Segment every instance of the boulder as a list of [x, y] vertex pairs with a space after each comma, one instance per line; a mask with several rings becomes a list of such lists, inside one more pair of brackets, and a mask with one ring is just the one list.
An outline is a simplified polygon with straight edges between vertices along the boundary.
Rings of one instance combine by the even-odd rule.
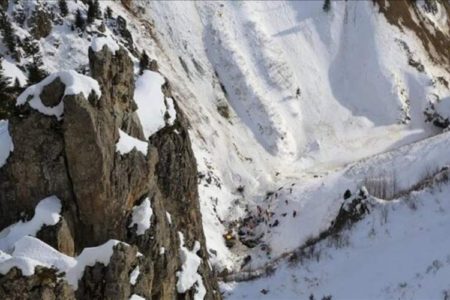
[[49, 107], [53, 107], [59, 104], [62, 99], [64, 95], [65, 90], [65, 86], [63, 82], [58, 78], [54, 80], [49, 84], [44, 87], [40, 96], [41, 101], [44, 105]]

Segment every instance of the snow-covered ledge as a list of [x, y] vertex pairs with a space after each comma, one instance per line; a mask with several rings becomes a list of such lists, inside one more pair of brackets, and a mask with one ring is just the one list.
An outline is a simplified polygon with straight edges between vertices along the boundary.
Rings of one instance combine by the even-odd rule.
[[93, 91], [97, 97], [101, 97], [101, 92], [100, 87], [97, 81], [91, 77], [80, 74], [73, 70], [69, 70], [67, 71], [62, 71], [54, 73], [48, 76], [40, 82], [27, 88], [18, 98], [16, 104], [18, 106], [22, 105], [28, 102], [32, 108], [46, 115], [52, 116], [56, 116], [58, 120], [62, 117], [64, 109], [64, 103], [63, 99], [55, 106], [51, 107], [44, 105], [40, 97], [44, 87], [55, 81], [58, 77], [65, 86], [64, 96], [71, 95], [76, 95], [82, 93], [87, 100], [89, 96]]
[[149, 142], [142, 141], [129, 135], [123, 131], [119, 129], [119, 139], [117, 143], [116, 144], [116, 151], [123, 155], [128, 153], [135, 149], [139, 151], [145, 155], [147, 155], [148, 143]]

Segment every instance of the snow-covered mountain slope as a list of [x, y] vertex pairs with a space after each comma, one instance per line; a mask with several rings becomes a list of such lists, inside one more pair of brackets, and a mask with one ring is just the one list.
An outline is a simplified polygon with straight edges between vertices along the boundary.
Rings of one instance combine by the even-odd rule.
[[[392, 24], [380, 10], [380, 4], [369, 1], [332, 2], [330, 12], [323, 12], [323, 1], [300, 1], [276, 2], [263, 1], [259, 2], [241, 2], [153, 3], [147, 7], [145, 16], [152, 20], [164, 54], [171, 63], [171, 70], [162, 71], [173, 82], [177, 82], [175, 89], [184, 100], [181, 104], [190, 115], [198, 162], [204, 177], [200, 182], [205, 231], [215, 264], [238, 270], [247, 254], [252, 256], [251, 269], [295, 249], [327, 228], [337, 213], [347, 189], [353, 191], [364, 185], [374, 185], [372, 192], [376, 193], [379, 185], [388, 185], [385, 195], [395, 199], [394, 192], [406, 191], [448, 163], [445, 158], [447, 137], [439, 138], [438, 146], [431, 140], [373, 159], [365, 160], [347, 169], [336, 171], [351, 162], [394, 149], [435, 135], [439, 130], [427, 121], [424, 113], [432, 103], [441, 107], [448, 102], [449, 92], [447, 85], [449, 78], [446, 64], [436, 62], [432, 48], [418, 32]], [[265, 234], [258, 247], [251, 250], [239, 244], [229, 250], [223, 246], [222, 234], [231, 229], [236, 237], [240, 227], [231, 221], [258, 214], [258, 207], [275, 214], [267, 224], [251, 225], [253, 235]], [[448, 38], [447, 4], [437, 6], [437, 12], [429, 12], [425, 2], [417, 1], [417, 10], [410, 15], [420, 14], [422, 23]], [[228, 104], [229, 114], [221, 119], [221, 109]], [[396, 4], [390, 0], [383, 8], [396, 10]], [[258, 288], [249, 284], [250, 289], [255, 288], [250, 299], [260, 294]]]
[[[170, 84], [174, 97], [187, 116], [199, 171], [199, 188], [204, 230], [211, 263], [222, 274], [236, 275], [273, 264], [280, 267], [273, 278], [243, 284], [224, 284], [225, 295], [234, 298], [257, 298], [264, 287], [269, 290], [268, 298], [302, 298], [332, 295], [333, 299], [364, 298], [439, 298], [448, 287], [444, 278], [448, 269], [444, 251], [421, 255], [432, 248], [414, 248], [430, 239], [438, 239], [447, 224], [446, 209], [447, 184], [442, 182], [442, 190], [435, 186], [423, 191], [423, 185], [450, 163], [446, 154], [450, 140], [448, 134], [441, 134], [442, 128], [449, 125], [450, 105], [448, 44], [450, 40], [449, 18], [450, 4], [445, 1], [331, 1], [329, 11], [324, 10], [324, 1], [250, 1], [246, 2], [192, 1], [100, 1], [102, 9], [110, 8], [126, 20], [136, 52], [145, 51], [158, 62], [158, 69]], [[320, 241], [318, 246], [326, 259], [292, 267], [285, 267], [284, 256], [297, 250], [329, 228], [338, 215], [347, 191], [354, 195], [364, 186], [372, 200], [371, 212], [346, 233], [348, 244], [338, 249], [328, 246], [329, 240]], [[87, 48], [98, 31], [92, 30], [86, 35], [77, 35], [65, 23], [55, 27], [48, 37], [39, 41], [45, 68], [52, 72], [64, 69], [87, 69]], [[5, 70], [22, 82], [25, 76], [7, 56], [3, 62]], [[103, 33], [120, 45], [126, 45], [128, 41], [109, 28]], [[417, 263], [401, 273], [392, 262], [402, 253], [400, 264]], [[446, 271], [426, 273], [427, 267], [435, 261]], [[389, 211], [389, 222], [377, 223], [385, 211]], [[69, 2], [69, 10], [73, 12], [84, 3]], [[429, 293], [419, 290], [418, 284], [436, 289]], [[414, 198], [416, 210], [410, 209], [409, 198]], [[130, 51], [137, 73], [138, 59]], [[28, 34], [15, 24], [18, 34]], [[419, 222], [424, 224], [422, 228], [410, 227]], [[391, 275], [383, 277], [378, 274], [383, 271]], [[381, 255], [379, 249], [386, 249], [386, 254]], [[377, 285], [367, 284], [377, 280]]]
[[[175, 84], [175, 89], [184, 100], [181, 104], [189, 114], [199, 166], [206, 178], [212, 177], [212, 181], [201, 180], [202, 199], [205, 230], [212, 248], [218, 252], [218, 261], [228, 266], [235, 255], [222, 246], [221, 232], [225, 232], [230, 221], [245, 215], [247, 207], [254, 212], [268, 192], [287, 184], [308, 182], [315, 175], [326, 175], [350, 162], [437, 134], [437, 129], [425, 121], [424, 112], [431, 101], [448, 102], [449, 91], [446, 85], [449, 75], [444, 64], [435, 64], [420, 38], [413, 31], [390, 24], [378, 5], [370, 1], [332, 2], [330, 11], [324, 13], [322, 1], [299, 1], [275, 2], [263, 1], [258, 2], [159, 2], [149, 4], [143, 17], [151, 20], [162, 51], [170, 63], [161, 65], [162, 72]], [[440, 6], [438, 13], [434, 14], [422, 8], [425, 4], [419, 1], [420, 11], [424, 20], [437, 23], [445, 36], [449, 34], [445, 8]], [[336, 198], [346, 190], [344, 186], [339, 190], [332, 190]], [[220, 114], [223, 107], [229, 107], [225, 119]], [[306, 236], [320, 229], [307, 227]], [[300, 187], [296, 192], [300, 195], [306, 193]], [[220, 182], [220, 187], [214, 184], [216, 177]], [[324, 215], [313, 218], [324, 219]]]
[[326, 240], [309, 249], [297, 258], [281, 264], [273, 276], [250, 282], [223, 284], [222, 288], [231, 299], [322, 299], [327, 296], [332, 296], [332, 299], [447, 299], [450, 292], [450, 260], [449, 241], [445, 238], [450, 220], [448, 216], [450, 205], [448, 194], [450, 190], [448, 183], [443, 185], [423, 190], [389, 202], [375, 199], [370, 214], [348, 231], [344, 231], [341, 235]]

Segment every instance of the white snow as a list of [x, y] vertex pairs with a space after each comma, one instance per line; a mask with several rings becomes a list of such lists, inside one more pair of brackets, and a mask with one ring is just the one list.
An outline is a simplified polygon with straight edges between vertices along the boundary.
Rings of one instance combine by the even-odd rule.
[[66, 255], [59, 252], [50, 246], [38, 239], [34, 237], [28, 236], [24, 236], [14, 244], [14, 251], [12, 252], [12, 256], [17, 258], [18, 257], [32, 259], [39, 262], [42, 265], [52, 266], [59, 270], [67, 270], [71, 268], [76, 264], [76, 260], [72, 257]]
[[[231, 222], [245, 216], [247, 204], [253, 211], [257, 205], [267, 207], [264, 194], [284, 186], [282, 200], [271, 199], [271, 210], [276, 210], [280, 224], [267, 237], [274, 252], [279, 253], [303, 243], [305, 239], [323, 229], [335, 215], [344, 191], [341, 186], [351, 187], [358, 184], [340, 174], [330, 175], [348, 164], [434, 135], [437, 131], [424, 122], [423, 111], [430, 95], [437, 94], [446, 103], [450, 97], [449, 89], [432, 83], [439, 76], [450, 79], [445, 67], [433, 64], [420, 41], [412, 32], [390, 25], [371, 1], [336, 1], [329, 13], [322, 12], [323, 1], [185, 2], [161, 2], [146, 6], [147, 13], [143, 18], [153, 20], [160, 45], [153, 50], [158, 60], [159, 70], [169, 81], [180, 106], [191, 123], [190, 134], [200, 173], [213, 177], [212, 183], [200, 179], [199, 191], [203, 222], [208, 250], [215, 250], [210, 262], [218, 269], [239, 269], [242, 258], [253, 252], [243, 248], [230, 249], [225, 246], [222, 236]], [[425, 72], [420, 72], [408, 64], [408, 56], [400, 41], [406, 42], [415, 59], [425, 65]], [[218, 103], [229, 107], [229, 118], [224, 118], [217, 113]], [[291, 213], [295, 209], [301, 217], [287, 219], [279, 216], [283, 213]], [[236, 192], [238, 186], [245, 186], [244, 196]], [[290, 196], [288, 185], [297, 183]], [[136, 42], [143, 48], [148, 46], [140, 39]], [[401, 180], [414, 182], [416, 178], [407, 177]], [[284, 200], [289, 200], [289, 206], [282, 206]], [[420, 173], [415, 167], [409, 173]], [[188, 69], [182, 68], [181, 58]], [[440, 146], [435, 153], [445, 148]], [[299, 229], [298, 235], [292, 228]]]
[[184, 237], [182, 233], [178, 232], [180, 240], [180, 257], [182, 265], [181, 268], [183, 269], [176, 274], [178, 278], [177, 283], [177, 289], [178, 293], [184, 293], [190, 289], [195, 285], [195, 290], [194, 299], [199, 300], [204, 299], [206, 292], [202, 279], [201, 275], [197, 273], [198, 268], [201, 263], [201, 258], [196, 254], [200, 249], [200, 243], [197, 241], [195, 241], [193, 249], [191, 251], [186, 248], [184, 242]]
[[55, 196], [51, 196], [40, 201], [36, 207], [34, 217], [28, 222], [19, 222], [9, 226], [0, 232], [0, 274], [6, 274], [12, 267], [18, 267], [26, 277], [34, 274], [35, 266], [54, 267], [59, 271], [65, 273], [65, 280], [76, 289], [86, 266], [93, 266], [97, 262], [107, 265], [113, 253], [113, 247], [121, 242], [114, 240], [110, 240], [104, 244], [96, 247], [85, 248], [78, 257], [71, 257], [61, 253], [47, 244], [36, 238], [32, 237], [40, 230], [43, 225], [51, 226], [57, 224], [60, 219], [61, 204], [59, 199]]
[[73, 70], [69, 70], [67, 71], [62, 71], [51, 74], [40, 82], [27, 88], [18, 98], [16, 104], [17, 106], [22, 105], [28, 102], [31, 107], [40, 112], [46, 115], [52, 116], [56, 116], [58, 120], [62, 117], [64, 110], [64, 103], [62, 98], [60, 103], [53, 107], [45, 106], [40, 99], [40, 95], [44, 87], [52, 82], [58, 77], [65, 85], [65, 92], [63, 98], [67, 95], [76, 95], [82, 93], [87, 100], [92, 91], [99, 97], [102, 96], [98, 82], [93, 78], [80, 74]]
[[3, 229], [0, 233], [0, 251], [11, 251], [13, 248], [15, 243], [23, 237], [27, 235], [31, 235], [34, 236], [40, 230], [42, 226], [46, 225], [48, 226], [55, 225], [60, 221], [61, 201], [55, 196], [51, 196], [44, 199], [39, 202], [35, 209], [35, 213], [32, 219], [26, 222], [20, 221]]
[[0, 120], [0, 168], [5, 164], [10, 154], [14, 149], [14, 146], [9, 131], [9, 122], [6, 120]]
[[148, 143], [149, 142], [142, 141], [129, 135], [120, 129], [119, 130], [119, 139], [117, 143], [116, 144], [116, 151], [117, 151], [122, 155], [124, 155], [130, 152], [134, 149], [141, 152], [142, 154], [147, 155]]
[[5, 76], [10, 78], [11, 79], [10, 84], [12, 87], [15, 83], [16, 78], [19, 82], [20, 86], [24, 86], [27, 82], [27, 78], [23, 72], [23, 71], [18, 68], [15, 64], [7, 59], [5, 59], [5, 58], [1, 60], [3, 69], [4, 69], [4, 74]]
[[131, 300], [146, 300], [145, 298], [140, 296], [136, 294], [134, 294], [128, 299]]
[[133, 270], [130, 275], [130, 284], [135, 285], [140, 274], [140, 270], [139, 266], [136, 266]]
[[21, 270], [21, 271], [24, 276], [28, 276], [33, 275], [36, 266], [41, 266], [50, 267], [38, 261], [33, 260], [26, 257], [14, 257], [7, 254], [1, 251], [0, 252], [0, 274], [5, 274], [9, 272], [13, 267], [16, 267]]
[[164, 255], [165, 253], [165, 247], [160, 247], [159, 255], [160, 253], [160, 255]]
[[166, 216], [167, 220], [170, 225], [172, 224], [172, 220], [171, 215], [170, 213], [166, 211]]
[[82, 277], [84, 270], [87, 266], [94, 266], [97, 262], [108, 265], [113, 252], [113, 247], [121, 242], [115, 240], [111, 240], [97, 247], [85, 248], [77, 258], [70, 257], [59, 252], [43, 242], [33, 237], [24, 237], [14, 244], [15, 249], [10, 259], [0, 262], [0, 272], [4, 274], [8, 272], [10, 268], [16, 266], [20, 268], [26, 276], [33, 274], [35, 266], [39, 265], [49, 267], [54, 267], [60, 271], [65, 273], [65, 278], [75, 290], [78, 286], [78, 280]]
[[65, 276], [69, 284], [71, 284], [76, 290], [78, 287], [78, 280], [82, 277], [84, 270], [87, 266], [93, 266], [97, 263], [101, 263], [107, 266], [113, 253], [113, 247], [122, 242], [115, 240], [109, 240], [109, 241], [99, 246], [95, 247], [84, 248], [80, 255], [76, 259], [76, 264], [71, 269], [65, 270], [66, 275]]
[[141, 204], [134, 207], [133, 206], [132, 216], [132, 220], [129, 226], [130, 228], [134, 226], [135, 225], [137, 225], [137, 229], [136, 231], [137, 235], [143, 235], [149, 228], [150, 230], [151, 223], [151, 219], [153, 212], [149, 198], [146, 198]]
[[[313, 255], [296, 265], [282, 264], [273, 276], [249, 282], [221, 284], [226, 299], [254, 299], [262, 297], [269, 299], [307, 299], [312, 293], [316, 300], [328, 295], [337, 300], [347, 299], [444, 299], [445, 292], [449, 293], [450, 261], [450, 241], [446, 238], [450, 221], [448, 214], [450, 207], [448, 196], [450, 187], [448, 183], [443, 186], [414, 193], [404, 198], [389, 202], [379, 200], [375, 202], [370, 214], [349, 231], [345, 231], [337, 240], [328, 239], [316, 245]], [[263, 297], [260, 291], [264, 288], [270, 292]]]
[[114, 55], [119, 49], [119, 46], [113, 38], [109, 35], [106, 36], [102, 36], [93, 38], [93, 39], [90, 46], [94, 52], [97, 52], [102, 50], [105, 45]]
[[159, 73], [147, 70], [146, 69], [140, 77], [136, 80], [134, 98], [138, 106], [137, 113], [141, 121], [143, 127], [144, 133], [147, 138], [166, 125], [166, 114], [168, 114], [167, 124], [171, 125], [176, 117], [176, 113], [174, 109], [173, 100], [170, 98], [165, 98], [161, 88], [165, 81], [165, 79]]

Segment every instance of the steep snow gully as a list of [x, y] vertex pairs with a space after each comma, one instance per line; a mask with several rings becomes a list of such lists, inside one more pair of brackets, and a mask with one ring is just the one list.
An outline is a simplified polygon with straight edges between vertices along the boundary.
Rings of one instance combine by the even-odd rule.
[[[229, 299], [450, 299], [450, 243], [446, 237], [450, 223], [449, 146], [450, 87], [450, 3], [446, 0], [302, 1], [122, 1], [100, 1], [100, 7], [123, 17], [132, 36], [133, 51], [146, 54], [157, 62], [157, 69], [139, 74], [135, 69], [137, 111], [147, 138], [175, 119], [174, 103], [181, 108], [189, 122], [189, 132], [198, 166], [198, 184], [203, 227], [210, 264], [219, 278], [222, 296]], [[66, 35], [62, 26], [56, 26], [49, 37], [38, 41], [44, 67], [49, 73], [69, 69], [82, 70], [87, 64], [87, 50], [90, 42], [77, 35]], [[0, 120], [0, 168], [14, 149], [7, 131], [8, 120]], [[146, 154], [147, 143], [122, 133], [116, 148], [123, 154], [135, 148]], [[5, 75], [24, 84], [28, 73], [15, 66], [13, 57], [5, 55], [2, 63]], [[101, 41], [92, 40], [94, 46], [101, 42], [113, 50], [130, 42], [107, 28]], [[197, 285], [196, 298], [204, 298], [202, 278], [193, 266], [192, 277], [185, 279]], [[190, 251], [181, 242], [184, 255], [198, 261], [196, 244]], [[159, 105], [138, 108], [147, 96], [152, 96]], [[165, 79], [170, 86], [172, 96], [164, 95]], [[68, 0], [70, 10], [75, 10], [75, 3]], [[0, 52], [5, 53], [6, 45], [1, 43]], [[55, 40], [61, 41], [61, 47], [55, 47]], [[180, 284], [178, 291], [186, 291]]]

